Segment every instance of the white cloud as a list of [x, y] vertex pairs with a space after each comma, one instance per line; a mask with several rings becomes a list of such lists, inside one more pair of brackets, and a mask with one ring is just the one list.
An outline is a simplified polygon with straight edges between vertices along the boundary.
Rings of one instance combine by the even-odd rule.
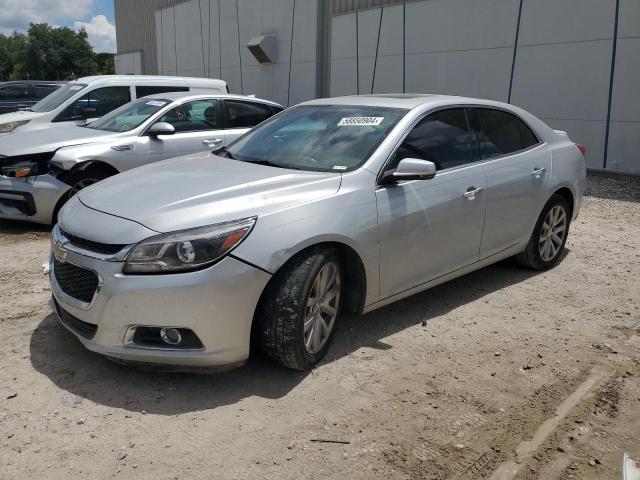
[[30, 23], [43, 23], [56, 24], [60, 19], [77, 18], [82, 18], [90, 14], [92, 9], [93, 0], [1, 0], [0, 13], [0, 33], [9, 34], [16, 30], [20, 32], [26, 31]]
[[88, 22], [74, 21], [74, 29], [78, 30], [84, 28], [88, 35], [89, 42], [93, 47], [95, 52], [99, 53], [103, 52], [112, 53], [116, 53], [116, 30], [114, 25], [110, 23], [104, 15], [96, 15]]

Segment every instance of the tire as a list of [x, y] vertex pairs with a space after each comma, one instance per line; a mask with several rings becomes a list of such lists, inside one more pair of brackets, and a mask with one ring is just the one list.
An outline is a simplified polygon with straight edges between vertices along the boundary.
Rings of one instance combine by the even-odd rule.
[[68, 200], [84, 188], [114, 175], [112, 172], [105, 168], [97, 167], [90, 167], [88, 169], [76, 172], [72, 172], [64, 177], [64, 182], [70, 185], [71, 189], [65, 193], [56, 206], [52, 216], [52, 224], [57, 223], [58, 214], [60, 210]]
[[[278, 272], [267, 288], [258, 308], [256, 339], [262, 352], [271, 359], [286, 367], [297, 370], [307, 370], [313, 368], [326, 354], [342, 314], [344, 281], [344, 272], [342, 262], [336, 251], [330, 248], [315, 248], [301, 253], [295, 257]], [[323, 292], [323, 279], [329, 283]]]
[[[514, 257], [519, 264], [535, 270], [546, 270], [555, 266], [561, 260], [568, 235], [571, 219], [570, 207], [566, 199], [558, 194], [554, 194], [544, 207], [537, 221], [530, 240], [525, 250]], [[549, 230], [548, 225], [551, 225], [551, 230], [557, 232], [555, 236], [548, 234]]]

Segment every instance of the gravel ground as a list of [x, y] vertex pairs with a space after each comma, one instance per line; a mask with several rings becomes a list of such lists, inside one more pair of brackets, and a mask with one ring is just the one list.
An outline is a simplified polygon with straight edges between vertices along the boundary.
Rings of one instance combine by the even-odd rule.
[[[290, 372], [257, 358], [241, 369], [217, 375], [166, 374], [139, 371], [117, 365], [84, 350], [77, 340], [56, 323], [48, 305], [50, 291], [41, 266], [48, 254], [48, 229], [0, 221], [0, 296], [3, 306], [0, 323], [6, 342], [0, 353], [0, 479], [132, 478], [141, 479], [367, 478], [438, 479], [514, 478], [519, 479], [619, 479], [623, 452], [640, 457], [640, 180], [590, 176], [585, 206], [572, 228], [563, 262], [550, 272], [535, 273], [505, 261], [372, 313], [344, 321], [325, 362], [311, 373]], [[350, 443], [321, 443], [312, 439], [338, 440]]]

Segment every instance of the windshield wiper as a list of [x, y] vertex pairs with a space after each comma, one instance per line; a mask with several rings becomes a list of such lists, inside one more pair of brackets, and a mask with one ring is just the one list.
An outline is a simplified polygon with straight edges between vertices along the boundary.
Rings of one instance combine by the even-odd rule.
[[235, 159], [235, 158], [229, 151], [226, 146], [221, 146], [211, 151], [213, 154], [221, 156], [223, 155], [227, 157], [228, 158], [236, 160]]

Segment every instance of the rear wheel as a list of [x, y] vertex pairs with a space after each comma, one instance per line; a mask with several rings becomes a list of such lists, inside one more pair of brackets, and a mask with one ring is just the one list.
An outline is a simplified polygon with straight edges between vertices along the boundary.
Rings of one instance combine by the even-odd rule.
[[536, 270], [544, 270], [553, 267], [560, 261], [566, 242], [570, 224], [570, 209], [567, 200], [560, 195], [554, 194], [545, 206], [540, 215], [531, 238], [524, 252], [518, 254], [515, 258], [520, 264]]
[[293, 259], [278, 273], [265, 293], [258, 313], [257, 324], [257, 338], [261, 349], [268, 357], [287, 367], [298, 370], [307, 370], [316, 365], [326, 353], [342, 313], [343, 271], [341, 259], [332, 248], [320, 248], [304, 252]]
[[97, 167], [90, 167], [85, 170], [69, 173], [64, 179], [65, 183], [69, 184], [71, 187], [59, 201], [54, 210], [53, 214], [52, 223], [56, 223], [59, 211], [69, 199], [75, 195], [81, 190], [113, 175], [113, 172], [105, 168], [95, 166]]

